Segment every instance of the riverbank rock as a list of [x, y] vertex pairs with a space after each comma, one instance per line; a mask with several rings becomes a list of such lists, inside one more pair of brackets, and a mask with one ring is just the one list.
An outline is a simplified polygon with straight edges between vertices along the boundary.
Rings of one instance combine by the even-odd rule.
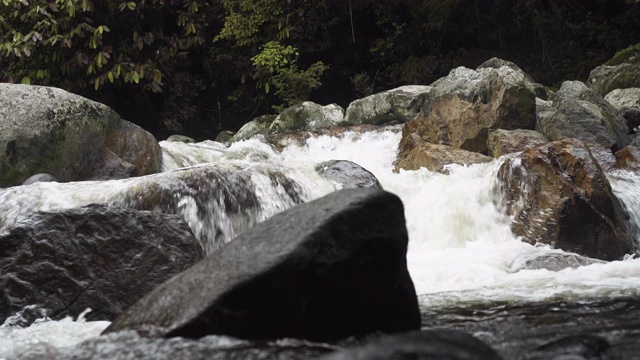
[[382, 187], [375, 175], [359, 165], [353, 162], [346, 160], [329, 160], [317, 164], [315, 168], [316, 172], [322, 177], [332, 182], [336, 190], [352, 188], [375, 188], [382, 189]]
[[89, 307], [93, 310], [86, 317], [90, 320], [111, 320], [155, 287], [176, 274], [186, 269], [202, 258], [203, 254], [199, 244], [185, 223], [178, 216], [97, 205], [54, 212], [39, 212], [28, 218], [5, 229], [0, 235], [0, 324], [7, 317], [28, 305], [36, 304], [40, 307], [48, 309], [48, 317], [59, 319], [69, 316], [76, 317]]
[[355, 125], [357, 126], [334, 127], [309, 131], [299, 131], [280, 133], [270, 134], [265, 137], [266, 141], [278, 151], [282, 151], [287, 146], [293, 144], [300, 146], [304, 146], [309, 138], [317, 138], [323, 136], [342, 138], [346, 136], [350, 136], [355, 140], [361, 138], [362, 134], [370, 132], [378, 133], [390, 130], [394, 132], [399, 132], [403, 130], [398, 125], [392, 126], [362, 125]]
[[142, 175], [159, 172], [163, 153], [153, 136], [139, 127], [122, 119], [112, 110], [106, 106], [56, 88], [38, 86], [7, 84], [0, 84], [0, 116], [3, 120], [0, 124], [0, 187], [19, 185], [32, 175], [39, 173], [48, 173], [62, 182], [96, 179], [112, 178], [111, 174], [127, 173], [132, 164], [134, 168], [134, 175]]
[[348, 106], [344, 120], [341, 124], [350, 125], [370, 124], [377, 125], [382, 125], [392, 123], [404, 123], [416, 116], [419, 112], [430, 93], [432, 87], [426, 86], [411, 85], [400, 87], [390, 90], [368, 96], [354, 101]]
[[320, 357], [319, 360], [385, 360], [389, 359], [400, 360], [430, 359], [465, 360], [498, 360], [502, 359], [497, 352], [486, 344], [472, 336], [463, 332], [446, 330], [423, 331], [387, 336], [363, 345], [348, 349], [342, 350]]
[[538, 243], [548, 244], [559, 249], [602, 260], [619, 260], [625, 255], [635, 251], [636, 246], [626, 223], [626, 215], [619, 200], [615, 196], [606, 177], [584, 142], [576, 139], [565, 139], [536, 147], [526, 151], [516, 158], [505, 160], [499, 171], [498, 176], [502, 184], [506, 210], [509, 215], [513, 215], [512, 230], [516, 236], [522, 236], [523, 240], [533, 244]]
[[634, 87], [636, 88], [616, 89], [610, 92], [603, 98], [612, 105], [619, 110], [625, 107], [633, 107], [640, 108], [640, 87]]
[[466, 166], [478, 163], [492, 162], [493, 158], [480, 154], [445, 145], [424, 143], [417, 146], [408, 153], [405, 157], [398, 160], [394, 171], [399, 171], [399, 169], [410, 170], [417, 170], [423, 167], [431, 171], [435, 171], [447, 174], [450, 172], [444, 166], [454, 164]]
[[244, 125], [240, 129], [229, 141], [232, 142], [246, 140], [254, 136], [261, 135], [267, 135], [270, 127], [273, 122], [276, 118], [276, 115], [263, 115], [255, 118]]
[[490, 129], [534, 129], [536, 118], [535, 89], [527, 75], [508, 66], [503, 66], [496, 69], [491, 67], [474, 70], [461, 67], [452, 70], [448, 76], [440, 79], [432, 84], [431, 96], [427, 98], [420, 113], [405, 125], [399, 149], [405, 148], [404, 142], [411, 141], [410, 134], [415, 133], [423, 140], [430, 143], [449, 145], [465, 150], [484, 154], [488, 153], [487, 143], [488, 133]]
[[104, 333], [131, 329], [150, 336], [199, 338], [211, 334], [222, 334], [247, 339], [268, 339], [292, 337], [320, 340], [340, 339], [353, 335], [362, 335], [377, 331], [395, 332], [419, 329], [421, 320], [414, 287], [406, 267], [407, 235], [402, 203], [397, 196], [379, 189], [345, 189], [284, 211], [242, 233], [227, 245], [186, 271], [158, 287], [116, 319]]
[[629, 128], [626, 122], [618, 113], [616, 109], [598, 94], [579, 81], [565, 81], [560, 88], [552, 97], [552, 110], [547, 109], [543, 116], [538, 119], [541, 133], [552, 141], [570, 138], [582, 140], [593, 150], [604, 149], [607, 153], [612, 154], [630, 143]]
[[214, 141], [222, 143], [229, 143], [235, 134], [234, 132], [230, 131], [220, 131], [216, 137]]
[[497, 129], [489, 132], [488, 143], [487, 141], [489, 155], [495, 158], [498, 158], [506, 154], [527, 150], [541, 144], [547, 143], [549, 141], [545, 136], [534, 130], [507, 130]]
[[616, 89], [620, 89], [640, 87], [640, 44], [636, 44], [619, 52], [611, 59], [607, 63], [592, 70], [589, 76], [588, 83], [590, 87], [603, 96]]
[[275, 133], [291, 131], [306, 130], [315, 130], [323, 128], [327, 128], [338, 124], [343, 121], [344, 113], [344, 109], [337, 105], [333, 104], [322, 106], [313, 102], [306, 101], [300, 104], [294, 105], [286, 109], [274, 119], [273, 123], [269, 127], [269, 133]]

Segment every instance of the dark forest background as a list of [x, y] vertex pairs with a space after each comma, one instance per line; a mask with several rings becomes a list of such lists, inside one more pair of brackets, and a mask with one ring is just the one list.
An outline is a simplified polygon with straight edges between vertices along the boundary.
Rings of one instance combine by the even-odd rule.
[[200, 140], [213, 138], [222, 130], [236, 130], [255, 116], [276, 112], [299, 101], [311, 100], [321, 104], [337, 103], [345, 108], [353, 99], [406, 84], [429, 84], [458, 66], [475, 67], [493, 56], [514, 62], [539, 82], [552, 87], [567, 79], [586, 80], [591, 69], [605, 62], [621, 49], [640, 42], [640, 2], [628, 0], [318, 0], [155, 0], [118, 1], [60, 0], [0, 0], [0, 81], [57, 86], [109, 105], [125, 118], [149, 130], [160, 139], [177, 132]]

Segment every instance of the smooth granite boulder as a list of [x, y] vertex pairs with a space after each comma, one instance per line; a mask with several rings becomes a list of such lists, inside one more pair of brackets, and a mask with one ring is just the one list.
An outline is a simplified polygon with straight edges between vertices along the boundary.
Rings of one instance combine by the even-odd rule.
[[375, 175], [359, 165], [353, 162], [346, 160], [329, 160], [317, 164], [315, 168], [316, 172], [322, 177], [332, 182], [336, 190], [351, 188], [382, 188], [382, 187]]
[[162, 151], [154, 137], [136, 125], [122, 119], [109, 107], [57, 88], [38, 86], [7, 84], [0, 84], [0, 187], [20, 185], [33, 174], [48, 173], [62, 182], [96, 179], [108, 179], [150, 174], [160, 171], [162, 156]]

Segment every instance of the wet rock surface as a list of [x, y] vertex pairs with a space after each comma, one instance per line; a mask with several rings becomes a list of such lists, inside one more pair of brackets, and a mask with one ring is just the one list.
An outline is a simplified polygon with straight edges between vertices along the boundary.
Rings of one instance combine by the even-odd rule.
[[329, 160], [318, 164], [315, 168], [319, 175], [333, 183], [336, 190], [351, 188], [377, 188], [382, 189], [382, 187], [375, 175], [359, 165], [353, 162], [345, 160]]
[[86, 317], [91, 320], [111, 320], [156, 286], [189, 267], [202, 258], [203, 254], [199, 244], [181, 218], [170, 215], [97, 205], [55, 212], [40, 212], [3, 230], [0, 234], [0, 324], [7, 317], [29, 305], [36, 304], [41, 308], [48, 309], [48, 317], [59, 319], [69, 316], [76, 317], [88, 307], [94, 310]]
[[612, 192], [610, 184], [585, 143], [575, 139], [567, 139], [539, 146], [524, 152], [516, 158], [506, 160], [501, 167], [498, 176], [502, 183], [506, 212], [514, 217], [511, 228], [514, 234], [533, 244], [538, 243], [548, 244], [556, 248], [603, 260], [617, 260], [637, 249], [627, 223], [627, 217], [620, 202]]
[[498, 360], [502, 359], [495, 350], [469, 334], [457, 331], [421, 331], [384, 337], [375, 340], [368, 344], [345, 349], [320, 357], [319, 360], [385, 360], [389, 359], [400, 360], [427, 359], [468, 360]]
[[419, 328], [419, 312], [414, 287], [406, 267], [407, 235], [401, 201], [394, 195], [378, 189], [345, 189], [280, 213], [242, 233], [233, 241], [191, 268], [155, 289], [114, 321], [104, 333], [133, 329], [149, 336], [197, 338], [212, 334], [222, 334], [248, 339], [270, 339], [286, 337], [298, 337], [316, 340], [339, 339], [354, 335], [362, 335], [377, 331], [394, 332], [413, 330]]
[[416, 170], [423, 167], [431, 171], [435, 171], [448, 174], [449, 170], [446, 169], [446, 165], [454, 164], [458, 165], [467, 166], [473, 164], [491, 162], [493, 158], [477, 153], [468, 151], [445, 145], [423, 143], [412, 149], [405, 157], [397, 159], [396, 172], [400, 169], [409, 170]]
[[640, 336], [640, 299], [633, 297], [621, 297], [612, 299], [588, 299], [577, 301], [552, 301], [544, 303], [523, 302], [501, 303], [443, 308], [431, 311], [423, 311], [423, 328], [438, 330], [458, 330], [472, 334], [492, 347], [505, 359], [529, 360], [538, 359], [594, 359], [608, 360], [639, 359], [640, 344], [637, 340]]
[[489, 132], [488, 143], [488, 154], [494, 158], [498, 158], [503, 155], [516, 152], [527, 150], [541, 144], [547, 143], [549, 141], [545, 136], [534, 130], [507, 130], [497, 129]]

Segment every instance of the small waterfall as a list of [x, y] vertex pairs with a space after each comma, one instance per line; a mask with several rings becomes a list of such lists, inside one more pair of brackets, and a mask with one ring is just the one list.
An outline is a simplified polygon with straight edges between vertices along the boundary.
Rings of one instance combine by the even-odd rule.
[[630, 218], [629, 223], [639, 244], [640, 244], [640, 174], [638, 173], [621, 170], [617, 170], [607, 174], [607, 177], [612, 187], [614, 193], [622, 203], [626, 211]]
[[5, 189], [0, 192], [0, 230], [18, 221], [25, 221], [34, 211], [52, 211], [98, 203], [181, 215], [201, 243], [206, 252], [210, 253], [235, 237], [237, 233], [285, 209], [321, 196], [333, 190], [331, 184], [317, 175], [313, 169], [296, 169], [282, 162], [281, 158], [266, 145], [256, 141], [236, 145], [229, 149], [220, 144], [208, 142], [198, 144], [162, 143], [165, 148], [165, 172], [142, 177], [121, 180], [68, 183], [41, 183]]

